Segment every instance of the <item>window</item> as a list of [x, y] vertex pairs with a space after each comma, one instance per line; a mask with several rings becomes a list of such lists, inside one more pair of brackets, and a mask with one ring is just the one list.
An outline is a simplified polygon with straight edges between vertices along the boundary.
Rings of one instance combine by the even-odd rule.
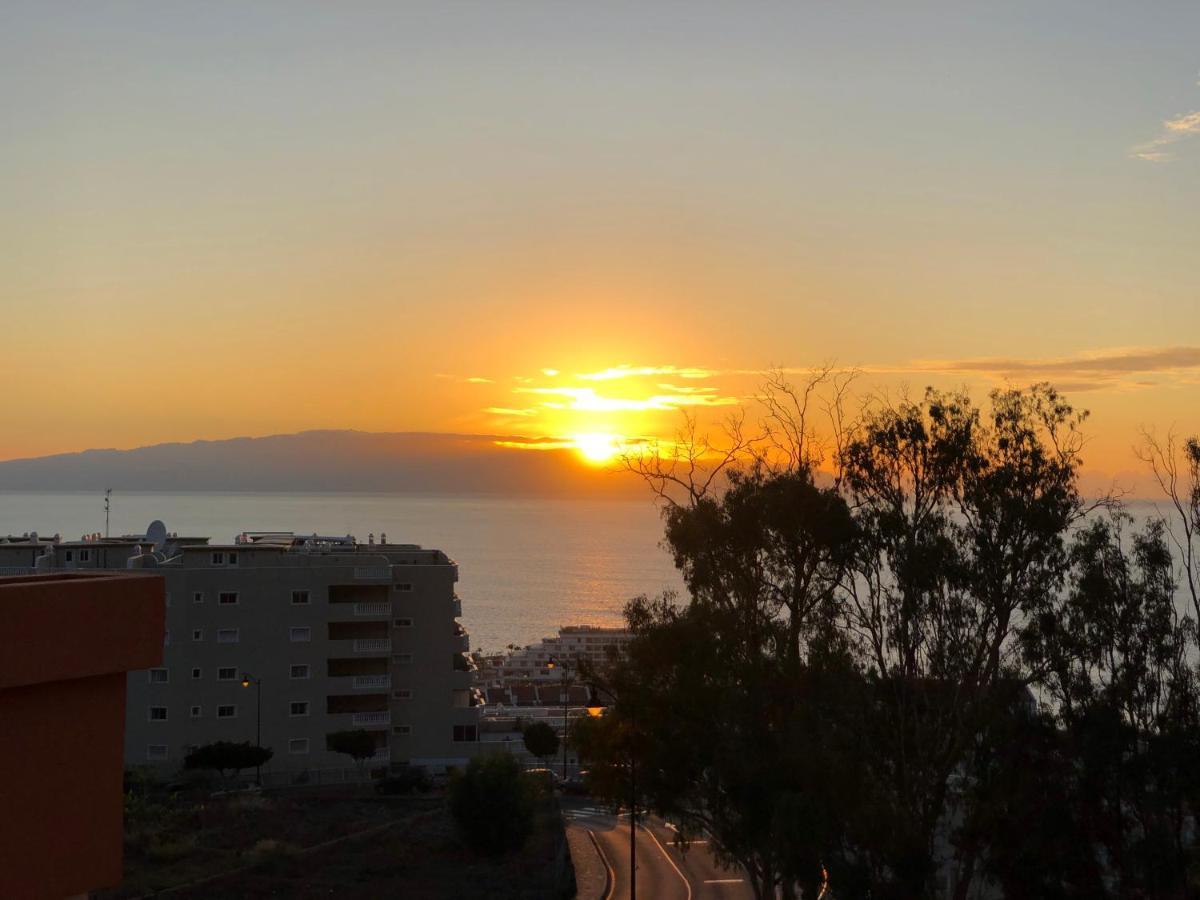
[[224, 628], [217, 631], [217, 643], [235, 643], [239, 642], [239, 628]]
[[477, 742], [477, 725], [453, 725], [453, 742]]
[[204, 592], [197, 591], [193, 593], [193, 597], [192, 602], [195, 604], [202, 604], [204, 601]]
[[221, 605], [236, 605], [239, 601], [237, 592], [218, 592], [218, 603]]
[[217, 708], [217, 718], [236, 718], [236, 713], [237, 709], [236, 705], [219, 705]]
[[393, 692], [393, 698], [399, 700], [412, 700], [412, 693], [411, 689], [399, 689], [394, 691]]
[[293, 664], [290, 669], [290, 679], [310, 679], [310, 668], [308, 664]]
[[299, 738], [297, 739], [290, 739], [288, 743], [288, 753], [294, 755], [305, 754], [309, 754], [309, 740], [305, 738]]
[[168, 759], [168, 749], [167, 745], [148, 745], [146, 757], [148, 761], [164, 761]]
[[64, 560], [69, 563], [74, 561], [74, 550], [66, 550], [65, 553]]
[[395, 664], [412, 664], [412, 653], [402, 653], [393, 655], [392, 659]]
[[397, 591], [410, 592], [412, 591], [413, 587], [411, 583], [398, 583], [394, 586]]
[[219, 667], [217, 677], [219, 681], [228, 681], [237, 680], [237, 671], [236, 667]]
[[82, 549], [79, 553], [79, 562], [89, 562], [91, 557], [89, 549]]
[[392, 728], [393, 734], [400, 735], [410, 735], [412, 730], [411, 725], [397, 725]]
[[169, 683], [169, 671], [165, 668], [153, 668], [148, 671], [149, 683], [154, 684]]
[[413, 626], [413, 618], [396, 618], [394, 624], [396, 628], [409, 628]]
[[202, 671], [200, 667], [194, 667], [191, 671], [191, 676], [193, 680], [197, 680], [201, 679], [202, 675]]
[[310, 602], [310, 592], [306, 590], [297, 590], [291, 592], [291, 603], [294, 605], [308, 605]]
[[221, 566], [225, 565], [225, 554], [222, 552], [211, 552], [211, 564], [215, 566]]
[[227, 564], [231, 566], [238, 566], [238, 558], [239, 554], [236, 552], [228, 552], [227, 555]]
[[309, 705], [308, 701], [291, 701], [289, 707], [289, 716], [296, 717], [309, 715]]
[[193, 642], [199, 642], [203, 641], [203, 629], [193, 629], [192, 634], [192, 638]]
[[168, 712], [167, 707], [161, 706], [152, 706], [148, 708], [148, 721], [167, 721], [168, 717]]
[[295, 642], [306, 642], [311, 640], [311, 629], [308, 627], [302, 627], [292, 626], [289, 632], [290, 641]]
[[202, 707], [198, 705], [190, 706], [190, 717], [194, 719], [202, 717]]

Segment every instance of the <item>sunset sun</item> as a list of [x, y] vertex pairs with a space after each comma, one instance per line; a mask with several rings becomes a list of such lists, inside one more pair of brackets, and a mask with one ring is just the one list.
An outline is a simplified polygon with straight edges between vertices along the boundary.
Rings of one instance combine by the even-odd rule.
[[573, 436], [574, 445], [584, 460], [593, 465], [599, 465], [612, 461], [621, 451], [624, 442], [619, 435], [608, 433], [596, 432], [579, 434]]

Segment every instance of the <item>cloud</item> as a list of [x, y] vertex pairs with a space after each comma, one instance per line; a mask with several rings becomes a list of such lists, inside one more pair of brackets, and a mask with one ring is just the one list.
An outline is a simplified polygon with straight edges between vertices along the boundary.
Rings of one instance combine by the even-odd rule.
[[463, 383], [478, 384], [492, 384], [494, 380], [484, 377], [474, 376], [463, 379]]
[[1200, 111], [1193, 111], [1165, 120], [1162, 124], [1162, 131], [1157, 137], [1132, 149], [1131, 156], [1148, 162], [1165, 162], [1174, 158], [1174, 152], [1161, 149], [1193, 135], [1200, 134]]
[[[989, 377], [999, 380], [1052, 380], [1060, 390], [1076, 392], [1107, 389], [1134, 389], [1155, 385], [1145, 377], [1151, 373], [1165, 373], [1181, 381], [1200, 373], [1200, 346], [1176, 346], [1157, 348], [1120, 348], [1089, 352], [1072, 357], [1037, 359], [998, 357], [946, 360], [917, 360], [907, 367], [890, 370], [891, 374], [920, 373], [971, 374]], [[880, 374], [888, 373], [885, 368], [868, 368], [864, 371]]]
[[534, 408], [519, 408], [497, 407], [486, 407], [483, 411], [494, 415], [505, 416], [519, 416], [524, 417], [537, 415], [537, 410]]
[[715, 393], [717, 388], [711, 387], [679, 386], [667, 383], [660, 383], [656, 385], [658, 389], [678, 394], [702, 394]]
[[672, 394], [654, 395], [643, 399], [610, 397], [597, 394], [594, 388], [546, 387], [542, 388], [515, 388], [516, 393], [564, 397], [570, 400], [569, 404], [551, 401], [542, 402], [543, 406], [554, 409], [568, 409], [592, 412], [643, 411], [668, 411], [687, 406], [720, 406], [735, 405], [739, 402], [738, 398], [718, 396], [711, 394]]
[[675, 376], [687, 379], [703, 379], [711, 377], [717, 373], [711, 370], [697, 367], [655, 366], [642, 366], [620, 365], [597, 372], [576, 374], [576, 378], [592, 381], [599, 381], [621, 379], [631, 377], [662, 376]]
[[552, 368], [544, 368], [541, 370], [543, 375], [550, 377], [556, 376], [560, 374], [559, 370]]

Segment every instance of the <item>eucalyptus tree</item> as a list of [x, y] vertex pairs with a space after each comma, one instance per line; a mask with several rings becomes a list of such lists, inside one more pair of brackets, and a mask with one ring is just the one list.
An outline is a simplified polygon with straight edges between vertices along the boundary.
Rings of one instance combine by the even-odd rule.
[[[844, 481], [860, 536], [853, 578], [848, 581], [843, 624], [874, 687], [878, 714], [872, 721], [870, 781], [878, 788], [872, 808], [890, 823], [883, 840], [878, 840], [877, 821], [861, 846], [878, 886], [876, 896], [931, 897], [940, 853], [936, 844], [954, 839], [951, 820], [969, 815], [970, 792], [954, 790], [953, 777], [970, 774], [991, 722], [1010, 715], [1020, 696], [1009, 689], [1037, 678], [1022, 653], [1021, 631], [1049, 607], [1068, 567], [1065, 540], [1070, 525], [1087, 510], [1077, 488], [1083, 418], [1046, 384], [1025, 390], [995, 391], [985, 415], [965, 394], [927, 390], [921, 400], [881, 405], [866, 415], [841, 454]], [[957, 882], [965, 893], [974, 879], [979, 845], [959, 840]]]

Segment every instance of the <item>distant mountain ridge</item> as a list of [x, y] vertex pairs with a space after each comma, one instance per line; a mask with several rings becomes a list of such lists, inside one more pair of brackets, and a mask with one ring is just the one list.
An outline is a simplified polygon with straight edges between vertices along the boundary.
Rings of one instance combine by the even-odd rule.
[[447, 493], [552, 496], [645, 496], [643, 487], [631, 477], [583, 465], [572, 450], [522, 450], [496, 446], [496, 440], [514, 441], [511, 436], [402, 432], [380, 433], [345, 430], [316, 430], [291, 434], [160, 444], [126, 450], [98, 449], [0, 462], [0, 490], [66, 491], [117, 490], [280, 492], [297, 491]]

